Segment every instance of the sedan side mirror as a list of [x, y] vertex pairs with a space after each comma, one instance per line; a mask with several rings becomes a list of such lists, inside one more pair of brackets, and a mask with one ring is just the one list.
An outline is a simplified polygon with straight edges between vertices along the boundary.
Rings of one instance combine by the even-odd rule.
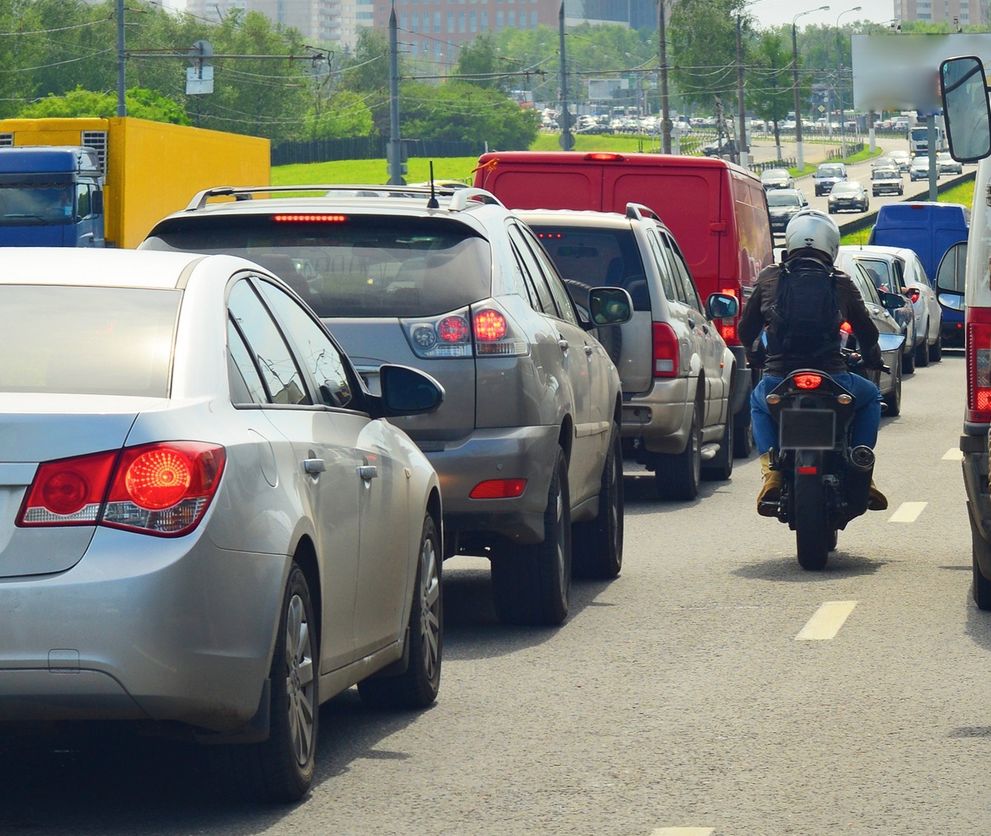
[[905, 297], [901, 295], [889, 292], [879, 291], [880, 299], [884, 308], [890, 311], [898, 310], [904, 307]]
[[707, 312], [710, 319], [717, 319], [732, 318], [736, 316], [739, 311], [739, 303], [736, 297], [727, 294], [717, 293], [713, 293], [707, 298], [706, 305]]
[[434, 378], [419, 370], [404, 366], [386, 364], [380, 367], [379, 372], [380, 393], [379, 398], [382, 405], [382, 417], [404, 416], [431, 413], [438, 409], [444, 398], [444, 389]]

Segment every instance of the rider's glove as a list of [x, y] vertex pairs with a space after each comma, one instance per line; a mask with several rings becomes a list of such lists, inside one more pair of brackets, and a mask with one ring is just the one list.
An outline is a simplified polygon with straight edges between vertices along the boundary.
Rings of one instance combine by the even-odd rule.
[[875, 343], [873, 346], [863, 351], [863, 359], [865, 367], [873, 369], [882, 368], [884, 364], [881, 351], [879, 345]]

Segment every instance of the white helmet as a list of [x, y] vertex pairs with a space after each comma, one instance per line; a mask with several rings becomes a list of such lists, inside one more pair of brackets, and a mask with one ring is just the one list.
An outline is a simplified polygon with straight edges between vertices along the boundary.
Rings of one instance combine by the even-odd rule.
[[802, 249], [814, 249], [827, 256], [830, 262], [835, 261], [840, 243], [840, 232], [835, 222], [827, 214], [815, 209], [804, 209], [793, 216], [787, 225], [785, 233], [785, 249], [788, 255]]

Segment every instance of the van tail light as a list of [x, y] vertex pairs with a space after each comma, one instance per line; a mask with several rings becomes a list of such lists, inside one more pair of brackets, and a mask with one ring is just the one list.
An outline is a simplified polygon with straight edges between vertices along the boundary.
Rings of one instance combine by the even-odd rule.
[[660, 322], [652, 322], [653, 367], [653, 378], [669, 378], [678, 376], [680, 368], [680, 360], [678, 339], [674, 331], [669, 324]]
[[148, 444], [40, 464], [15, 523], [20, 527], [83, 525], [100, 525], [162, 536], [181, 536], [193, 530], [203, 518], [218, 487], [226, 459], [224, 447], [206, 443], [182, 441]]
[[436, 359], [481, 356], [519, 356], [528, 354], [529, 345], [506, 312], [492, 300], [487, 300], [474, 306], [434, 317], [401, 320], [402, 327], [416, 356], [425, 359]]
[[968, 308], [966, 320], [967, 421], [974, 423], [991, 423], [991, 308]]

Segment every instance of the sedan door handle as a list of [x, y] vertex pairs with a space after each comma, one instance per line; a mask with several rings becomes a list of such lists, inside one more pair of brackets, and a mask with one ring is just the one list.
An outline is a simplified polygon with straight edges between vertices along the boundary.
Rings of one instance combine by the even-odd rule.
[[569, 344], [567, 340], [561, 337], [558, 341], [559, 348], [563, 351], [567, 351], [569, 348]]
[[357, 474], [366, 482], [378, 476], [377, 466], [371, 465], [365, 465], [357, 467]]
[[326, 468], [324, 460], [320, 458], [309, 458], [302, 461], [303, 468], [306, 473], [312, 475], [317, 475], [325, 471]]

